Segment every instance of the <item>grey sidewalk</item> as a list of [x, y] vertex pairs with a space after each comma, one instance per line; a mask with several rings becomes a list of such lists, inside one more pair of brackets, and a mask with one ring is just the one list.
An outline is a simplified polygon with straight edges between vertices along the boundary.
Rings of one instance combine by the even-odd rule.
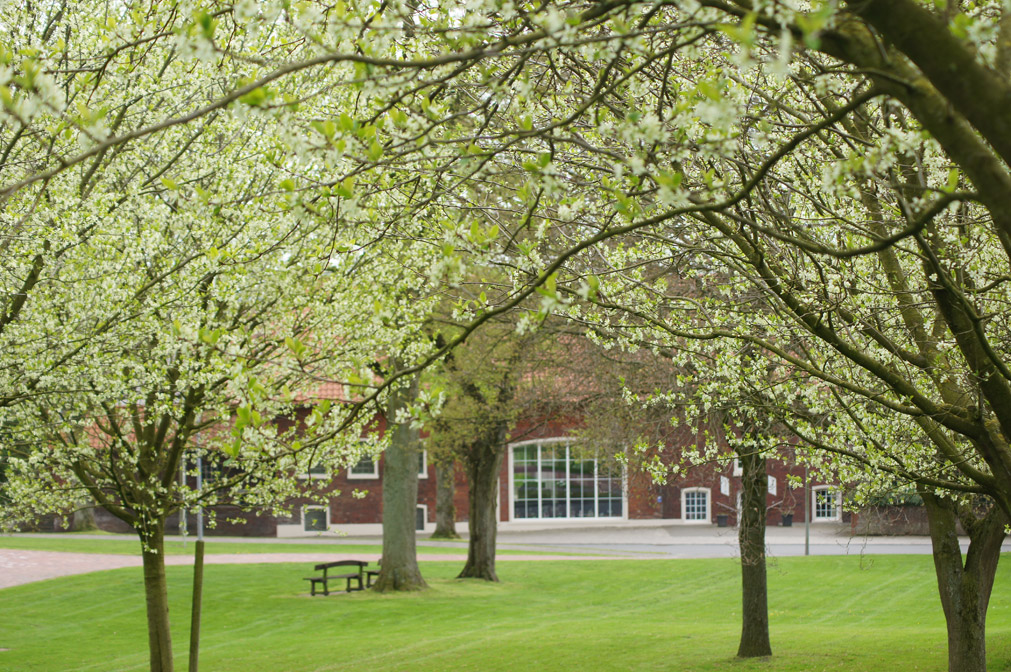
[[[498, 545], [500, 549], [554, 553], [588, 553], [602, 555], [681, 558], [737, 557], [737, 529], [730, 527], [722, 528], [712, 525], [687, 525], [674, 521], [656, 520], [610, 524], [528, 525], [506, 524], [498, 531]], [[808, 547], [811, 555], [890, 554], [930, 554], [930, 538], [925, 536], [852, 536], [848, 524], [819, 523], [810, 526]], [[382, 544], [381, 536], [366, 536], [285, 538], [239, 537], [208, 537], [209, 541], [224, 543], [308, 544], [335, 547], [351, 544]], [[797, 556], [805, 554], [805, 526], [801, 524], [790, 527], [770, 526], [765, 533], [770, 556]], [[458, 548], [465, 554], [467, 546], [461, 542], [431, 541], [426, 533], [418, 536], [419, 552], [426, 547]], [[73, 537], [101, 540], [124, 537], [118, 535], [75, 535]], [[1003, 552], [1011, 552], [1011, 539], [1004, 542]], [[458, 524], [457, 528], [466, 539], [466, 524]], [[55, 533], [32, 535], [58, 538], [64, 535]], [[969, 540], [963, 537], [963, 551]]]
[[[710, 525], [689, 525], [668, 521], [656, 521], [651, 525], [592, 527], [571, 527], [555, 529], [513, 529], [498, 532], [499, 547], [504, 548], [564, 552], [619, 553], [625, 554], [634, 553], [673, 558], [737, 557], [738, 553], [737, 530], [731, 527], [721, 528]], [[807, 533], [803, 524], [788, 527], [770, 526], [765, 533], [769, 554], [774, 557], [799, 556], [805, 555], [805, 544], [812, 555], [882, 554], [931, 554], [931, 541], [927, 536], [852, 536], [849, 524], [820, 523], [811, 526]], [[1011, 538], [1003, 544], [1003, 552], [1011, 552]], [[963, 551], [968, 545], [968, 538], [962, 538]]]

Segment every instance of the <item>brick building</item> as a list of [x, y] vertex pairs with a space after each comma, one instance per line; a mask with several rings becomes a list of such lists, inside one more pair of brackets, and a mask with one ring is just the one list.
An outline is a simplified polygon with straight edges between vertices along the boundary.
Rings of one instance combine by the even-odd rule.
[[[654, 483], [650, 475], [630, 464], [626, 469], [611, 460], [592, 455], [580, 448], [580, 441], [565, 431], [564, 425], [552, 422], [535, 431], [516, 432], [524, 438], [510, 444], [501, 468], [498, 490], [500, 524], [501, 528], [592, 524], [619, 525], [640, 520], [668, 519], [673, 524], [698, 525], [736, 524], [741, 488], [740, 463], [731, 457], [722, 462], [694, 467], [681, 479], [665, 484]], [[383, 459], [368, 459], [331, 477], [335, 495], [327, 501], [299, 501], [291, 518], [277, 521], [276, 536], [289, 537], [346, 532], [368, 534], [381, 532]], [[788, 474], [802, 479], [805, 471], [783, 458], [766, 462], [769, 481], [768, 525], [804, 521], [804, 490], [788, 486]], [[431, 531], [435, 524], [436, 490], [435, 471], [425, 451], [419, 452], [418, 531]], [[843, 522], [840, 488], [827, 483], [811, 482], [811, 522]], [[464, 531], [468, 508], [466, 482], [457, 468], [455, 495], [458, 523]], [[309, 474], [306, 478], [331, 478], [330, 474]]]

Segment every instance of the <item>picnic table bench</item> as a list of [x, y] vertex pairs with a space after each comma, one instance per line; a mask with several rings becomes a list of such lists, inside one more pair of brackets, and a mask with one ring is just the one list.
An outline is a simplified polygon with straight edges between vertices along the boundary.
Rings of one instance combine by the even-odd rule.
[[[342, 579], [346, 581], [346, 593], [355, 590], [363, 590], [363, 582], [364, 568], [369, 564], [365, 561], [353, 560], [343, 560], [318, 564], [314, 566], [314, 571], [322, 571], [322, 576], [305, 577], [310, 583], [312, 596], [316, 595], [317, 585], [322, 586], [322, 595], [329, 595], [328, 582]], [[355, 571], [339, 574], [328, 574], [328, 571], [336, 567], [354, 567]], [[357, 582], [357, 587], [352, 587], [352, 582]]]

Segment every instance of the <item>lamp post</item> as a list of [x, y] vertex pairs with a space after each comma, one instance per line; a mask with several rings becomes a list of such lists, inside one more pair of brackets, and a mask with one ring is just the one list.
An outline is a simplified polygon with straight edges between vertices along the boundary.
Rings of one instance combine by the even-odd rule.
[[805, 549], [804, 556], [810, 556], [810, 495], [808, 466], [805, 464], [804, 483], [804, 511], [805, 533]]
[[[196, 515], [197, 531], [197, 538], [194, 561], [194, 575], [191, 620], [189, 660], [189, 672], [198, 672], [199, 638], [202, 592], [204, 556], [203, 517], [202, 505], [198, 504]], [[202, 489], [202, 457], [198, 455], [196, 461], [196, 488], [198, 496]]]

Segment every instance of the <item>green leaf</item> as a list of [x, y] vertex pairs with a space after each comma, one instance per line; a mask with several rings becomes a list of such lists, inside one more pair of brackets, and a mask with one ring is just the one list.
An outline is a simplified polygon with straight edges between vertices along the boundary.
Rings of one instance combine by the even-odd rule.
[[196, 17], [196, 22], [205, 38], [209, 40], [213, 39], [213, 36], [219, 21], [210, 14], [202, 10]]
[[402, 110], [398, 109], [394, 109], [389, 112], [389, 117], [393, 124], [398, 127], [402, 127], [406, 125], [408, 118], [407, 114]]
[[5, 86], [0, 86], [0, 102], [8, 112], [15, 112], [14, 105], [14, 97], [9, 87]]
[[272, 99], [274, 94], [264, 87], [258, 87], [242, 96], [238, 99], [240, 103], [255, 107], [264, 106]]
[[655, 180], [659, 186], [665, 187], [671, 190], [676, 190], [680, 185], [683, 179], [683, 175], [679, 172], [674, 172], [662, 171], [655, 175]]
[[969, 39], [970, 34], [970, 30], [974, 22], [972, 17], [964, 13], [958, 13], [949, 24], [949, 31], [956, 37], [963, 40]]
[[722, 94], [717, 84], [707, 80], [701, 80], [696, 88], [698, 92], [707, 97], [715, 101], [720, 101], [722, 98]]
[[946, 185], [944, 190], [948, 193], [953, 193], [956, 189], [958, 185], [960, 176], [960, 172], [957, 167], [952, 167], [949, 171]]
[[314, 121], [310, 123], [310, 126], [326, 138], [328, 141], [333, 139], [337, 131], [337, 126], [335, 122], [331, 120], [327, 120], [325, 121]]
[[297, 359], [301, 359], [303, 354], [306, 350], [306, 346], [298, 340], [286, 335], [284, 341], [286, 345], [295, 355]]
[[736, 42], [748, 47], [753, 46], [755, 39], [755, 26], [758, 15], [754, 12], [749, 12], [742, 20], [740, 24], [720, 24], [716, 27], [729, 37]]
[[160, 178], [161, 183], [166, 189], [171, 190], [178, 190], [178, 186], [176, 182], [166, 177]]
[[346, 198], [351, 198], [353, 195], [353, 191], [355, 183], [355, 179], [354, 176], [349, 176], [336, 186], [336, 190], [335, 190], [339, 197]]
[[379, 144], [377, 140], [373, 140], [368, 150], [368, 157], [371, 161], [376, 162], [382, 157], [384, 150], [383, 146]]
[[798, 13], [795, 17], [797, 25], [801, 30], [806, 46], [811, 49], [816, 49], [820, 48], [820, 33], [824, 29], [835, 10], [831, 3], [826, 3], [817, 10], [806, 14]]

